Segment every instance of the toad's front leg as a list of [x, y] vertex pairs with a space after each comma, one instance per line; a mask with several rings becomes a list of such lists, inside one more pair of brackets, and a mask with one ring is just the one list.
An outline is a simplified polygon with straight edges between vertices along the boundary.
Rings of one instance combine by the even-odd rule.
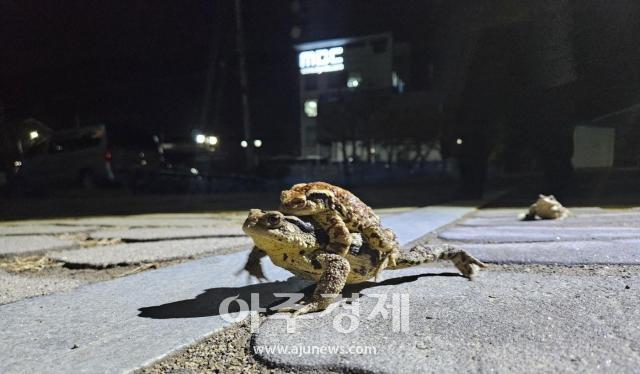
[[315, 290], [309, 302], [304, 305], [293, 313], [293, 316], [324, 310], [329, 306], [342, 291], [346, 283], [347, 277], [350, 271], [350, 263], [343, 257], [335, 254], [321, 253], [314, 258], [321, 264], [323, 271]]
[[248, 272], [249, 276], [253, 276], [257, 278], [260, 282], [264, 281], [268, 281], [263, 272], [261, 265], [261, 260], [266, 254], [265, 252], [256, 247], [254, 247], [250, 253], [244, 268], [239, 271], [236, 275], [241, 274], [244, 270]]
[[536, 205], [535, 203], [530, 206], [528, 211], [526, 214], [522, 214], [519, 218], [521, 219], [519, 220], [526, 221], [535, 220], [537, 209], [537, 203]]

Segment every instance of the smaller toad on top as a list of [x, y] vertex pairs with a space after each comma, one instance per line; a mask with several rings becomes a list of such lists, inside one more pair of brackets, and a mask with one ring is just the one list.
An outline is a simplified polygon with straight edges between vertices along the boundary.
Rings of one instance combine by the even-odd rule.
[[310, 216], [328, 233], [329, 241], [325, 251], [345, 256], [352, 243], [351, 231], [361, 233], [372, 249], [378, 250], [383, 258], [376, 273], [380, 272], [389, 264], [395, 266], [399, 245], [394, 233], [389, 229], [382, 227], [379, 218], [373, 210], [353, 194], [345, 189], [323, 182], [295, 184], [291, 189], [282, 191], [280, 210], [286, 214], [302, 216]]

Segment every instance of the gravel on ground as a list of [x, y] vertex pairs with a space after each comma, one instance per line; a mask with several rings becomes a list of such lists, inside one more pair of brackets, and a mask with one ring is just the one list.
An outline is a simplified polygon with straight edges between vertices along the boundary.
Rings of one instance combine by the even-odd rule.
[[[270, 367], [255, 358], [251, 352], [251, 340], [250, 319], [248, 318], [211, 335], [198, 343], [173, 354], [145, 368], [138, 370], [134, 374], [173, 374], [214, 372], [215, 373], [243, 373], [274, 374], [297, 373], [309, 374], [334, 373], [334, 371], [326, 370], [295, 369], [297, 370]], [[260, 316], [261, 322], [267, 317]]]

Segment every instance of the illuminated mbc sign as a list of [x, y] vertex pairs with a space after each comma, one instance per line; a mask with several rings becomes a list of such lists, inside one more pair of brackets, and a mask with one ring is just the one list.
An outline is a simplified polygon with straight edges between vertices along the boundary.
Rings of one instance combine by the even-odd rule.
[[320, 74], [326, 72], [332, 72], [344, 70], [343, 57], [341, 56], [343, 52], [343, 47], [335, 47], [328, 49], [320, 49], [304, 51], [299, 54], [299, 63], [300, 73], [304, 75], [307, 74]]

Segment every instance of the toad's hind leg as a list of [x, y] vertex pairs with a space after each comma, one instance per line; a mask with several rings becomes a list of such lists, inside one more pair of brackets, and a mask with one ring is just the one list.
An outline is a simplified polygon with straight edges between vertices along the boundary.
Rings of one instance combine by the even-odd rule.
[[310, 301], [301, 308], [294, 312], [294, 316], [322, 310], [326, 309], [342, 291], [345, 285], [350, 269], [349, 263], [345, 258], [335, 254], [322, 253], [316, 256], [316, 260], [321, 264], [323, 271]]
[[479, 268], [484, 268], [486, 265], [465, 251], [458, 247], [446, 244], [419, 244], [402, 253], [398, 260], [395, 269], [399, 269], [440, 260], [450, 260], [454, 265], [466, 278], [471, 279], [477, 274]]

